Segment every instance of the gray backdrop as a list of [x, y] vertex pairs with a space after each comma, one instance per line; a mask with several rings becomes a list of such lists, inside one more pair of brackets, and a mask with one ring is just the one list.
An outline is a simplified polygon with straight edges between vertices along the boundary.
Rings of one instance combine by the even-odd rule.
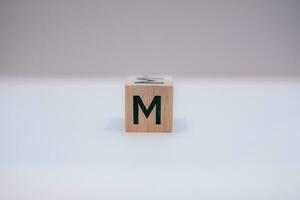
[[77, 76], [92, 75], [162, 74], [187, 75], [222, 76], [300, 76], [300, 1], [274, 1], [261, 0], [249, 1], [154, 1], [64, 1], [51, 0], [45, 1], [25, 0], [0, 0], [0, 76], [28, 75], [32, 76], [65, 75]]

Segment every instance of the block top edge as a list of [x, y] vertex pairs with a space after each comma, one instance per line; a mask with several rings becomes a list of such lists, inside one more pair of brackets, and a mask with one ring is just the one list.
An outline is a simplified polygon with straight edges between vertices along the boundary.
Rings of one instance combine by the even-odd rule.
[[133, 76], [129, 76], [126, 82], [126, 85], [132, 85], [139, 86], [139, 85], [143, 86], [147, 85], [148, 86], [153, 86], [157, 85], [162, 86], [173, 86], [173, 80], [172, 76], [168, 76], [146, 75], [131, 75]]

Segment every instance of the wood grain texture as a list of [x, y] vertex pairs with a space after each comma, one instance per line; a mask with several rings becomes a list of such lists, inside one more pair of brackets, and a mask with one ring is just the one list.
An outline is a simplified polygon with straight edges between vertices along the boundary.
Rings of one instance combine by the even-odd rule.
[[[164, 77], [164, 83], [154, 84], [156, 83], [146, 84], [136, 84], [132, 78], [126, 83], [125, 88], [125, 131], [135, 134], [134, 133], [144, 132], [149, 133], [166, 132], [172, 132], [173, 120], [173, 83], [169, 77]], [[138, 118], [138, 124], [134, 124], [134, 111], [133, 100], [134, 96], [139, 96], [147, 109], [155, 96], [160, 96], [161, 101], [160, 104], [161, 109], [160, 112], [160, 116], [161, 120], [160, 124], [157, 124], [156, 119], [156, 109], [153, 109], [148, 117], [148, 119], [142, 111], [140, 106], [138, 107], [139, 111]]]

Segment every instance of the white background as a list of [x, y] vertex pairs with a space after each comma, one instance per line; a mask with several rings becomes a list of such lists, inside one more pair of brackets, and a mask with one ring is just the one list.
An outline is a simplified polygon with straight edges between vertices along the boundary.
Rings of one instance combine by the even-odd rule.
[[124, 123], [124, 77], [113, 79], [1, 79], [0, 84], [0, 199], [120, 199], [263, 199], [283, 199], [296, 200], [300, 198], [300, 144], [300, 80], [282, 79], [189, 79], [175, 78], [174, 115], [174, 132], [170, 134], [146, 135], [128, 135], [123, 131]]

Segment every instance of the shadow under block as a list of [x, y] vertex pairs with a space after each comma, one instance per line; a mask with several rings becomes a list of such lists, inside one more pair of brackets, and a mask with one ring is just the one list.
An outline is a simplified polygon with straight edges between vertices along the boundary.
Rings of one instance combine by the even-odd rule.
[[163, 76], [160, 77], [156, 76], [134, 76], [129, 78], [125, 86], [125, 128], [127, 132], [172, 132], [173, 120], [173, 82], [171, 77]]

